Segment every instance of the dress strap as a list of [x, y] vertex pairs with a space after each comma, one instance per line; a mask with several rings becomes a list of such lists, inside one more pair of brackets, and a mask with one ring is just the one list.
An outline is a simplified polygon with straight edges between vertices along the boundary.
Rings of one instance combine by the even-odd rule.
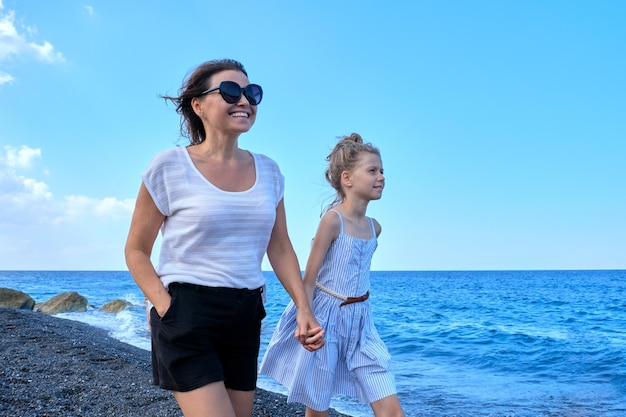
[[334, 212], [338, 215], [340, 222], [340, 234], [343, 234], [343, 228], [344, 230], [343, 224], [343, 220], [341, 215], [337, 210], [331, 209], [330, 208], [329, 212]]
[[370, 216], [369, 221], [370, 219], [370, 223], [372, 230], [372, 237], [375, 238], [376, 238], [376, 232], [374, 223], [372, 218]]

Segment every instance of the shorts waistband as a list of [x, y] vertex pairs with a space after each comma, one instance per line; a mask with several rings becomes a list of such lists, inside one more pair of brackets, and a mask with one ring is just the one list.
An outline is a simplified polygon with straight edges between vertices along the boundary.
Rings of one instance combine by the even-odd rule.
[[200, 293], [205, 293], [231, 295], [251, 295], [262, 294], [264, 290], [264, 286], [254, 289], [242, 288], [220, 287], [214, 287], [195, 284], [174, 282], [168, 285], [170, 289], [178, 287], [180, 288], [184, 288]]

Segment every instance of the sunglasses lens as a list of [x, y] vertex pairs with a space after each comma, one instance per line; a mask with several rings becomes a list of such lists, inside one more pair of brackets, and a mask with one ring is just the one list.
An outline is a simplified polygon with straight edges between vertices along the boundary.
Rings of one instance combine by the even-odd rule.
[[263, 91], [260, 85], [254, 84], [250, 84], [244, 88], [244, 94], [252, 106], [253, 105], [257, 105], [262, 101]]
[[[225, 81], [220, 84], [219, 89], [222, 97], [228, 104], [234, 104], [240, 100], [242, 93], [242, 88], [236, 83], [232, 81]], [[250, 84], [243, 89], [243, 93], [251, 105], [257, 105], [260, 103], [263, 94], [262, 89], [259, 85], [254, 84]]]
[[240, 86], [236, 83], [231, 81], [225, 81], [221, 83], [219, 88], [221, 95], [226, 102], [232, 104], [237, 102], [241, 97], [241, 90]]

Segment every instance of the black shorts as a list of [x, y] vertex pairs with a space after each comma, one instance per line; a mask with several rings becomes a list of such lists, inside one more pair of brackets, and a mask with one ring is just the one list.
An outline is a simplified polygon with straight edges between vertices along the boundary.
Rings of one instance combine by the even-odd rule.
[[169, 292], [172, 297], [171, 306], [161, 319], [153, 307], [150, 312], [152, 343], [152, 355], [153, 383], [165, 389], [181, 392], [189, 391], [217, 381], [224, 381], [226, 388], [244, 391], [254, 390], [256, 386], [261, 323], [266, 314], [262, 300], [262, 288], [254, 290], [198, 286], [200, 285], [174, 283], [169, 285]]

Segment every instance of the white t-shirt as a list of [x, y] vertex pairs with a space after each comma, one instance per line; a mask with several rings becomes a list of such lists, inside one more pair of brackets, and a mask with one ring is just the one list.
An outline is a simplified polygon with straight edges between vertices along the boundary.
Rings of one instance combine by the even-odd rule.
[[198, 171], [185, 147], [177, 147], [161, 152], [155, 156], [142, 176], [142, 180], [159, 210], [166, 218], [161, 228], [162, 240], [157, 273], [166, 287], [173, 282], [189, 283], [207, 286], [256, 289], [266, 284], [260, 267], [275, 223], [276, 207], [283, 198], [284, 188], [284, 178], [275, 162], [264, 155], [252, 153], [256, 172], [256, 182], [250, 189], [240, 192], [223, 191], [212, 184]]

